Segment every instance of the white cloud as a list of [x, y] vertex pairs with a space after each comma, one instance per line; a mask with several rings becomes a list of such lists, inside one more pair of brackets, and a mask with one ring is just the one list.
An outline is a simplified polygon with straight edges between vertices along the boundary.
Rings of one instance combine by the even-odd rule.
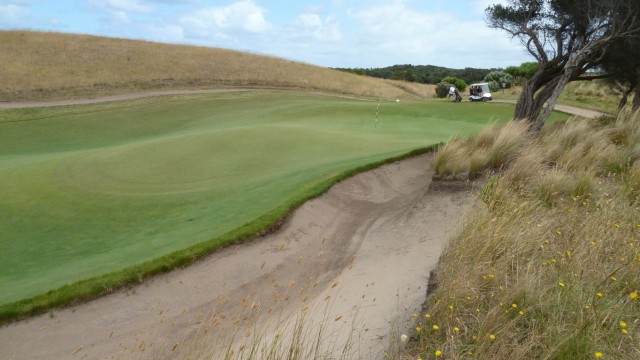
[[198, 9], [179, 18], [179, 22], [188, 36], [194, 36], [199, 38], [215, 36], [221, 38], [231, 38], [236, 32], [257, 34], [267, 32], [273, 27], [265, 18], [265, 10], [257, 5], [252, 0], [242, 0], [225, 7], [215, 7]]
[[293, 39], [298, 39], [298, 41], [307, 42], [311, 41], [332, 42], [338, 41], [342, 39], [342, 35], [339, 22], [332, 17], [327, 17], [323, 18], [319, 15], [314, 13], [302, 13], [284, 30], [283, 36]]
[[437, 51], [438, 45], [449, 31], [457, 30], [458, 23], [447, 14], [423, 13], [407, 8], [402, 1], [395, 1], [394, 3], [357, 11], [350, 10], [350, 16], [358, 22], [363, 32], [361, 36], [369, 38], [368, 42], [374, 44], [383, 49], [400, 53], [406, 52], [413, 53], [429, 53]]
[[[358, 46], [367, 53], [374, 54], [379, 59], [394, 58], [389, 65], [398, 63], [399, 53], [406, 59], [403, 63], [442, 65], [452, 67], [466, 66], [471, 67], [485, 67], [502, 66], [506, 59], [521, 58], [521, 49], [510, 42], [508, 36], [488, 27], [482, 20], [467, 21], [461, 20], [453, 13], [420, 11], [408, 8], [402, 0], [397, 0], [390, 3], [362, 10], [349, 10], [350, 17], [357, 23], [355, 27], [360, 29]], [[501, 63], [490, 63], [492, 58], [498, 58]]]
[[[23, 27], [28, 26], [29, 22], [30, 11], [27, 7], [9, 3], [10, 4], [0, 4], [0, 28], [19, 27]], [[14, 2], [19, 4], [27, 2]]]
[[146, 13], [150, 13], [155, 10], [153, 6], [144, 1], [136, 0], [90, 0], [90, 4], [100, 8], [105, 8], [112, 11]]
[[113, 10], [109, 11], [109, 19], [110, 23], [122, 25], [123, 24], [131, 24], [132, 22], [127, 12], [120, 10]]

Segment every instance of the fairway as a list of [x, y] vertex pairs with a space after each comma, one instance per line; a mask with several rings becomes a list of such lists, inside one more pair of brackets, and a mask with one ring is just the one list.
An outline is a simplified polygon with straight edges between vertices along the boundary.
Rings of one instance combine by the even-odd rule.
[[[472, 134], [490, 121], [507, 121], [513, 115], [513, 105], [485, 103], [454, 103], [435, 101], [381, 102], [376, 123], [376, 102], [328, 96], [279, 92], [242, 92], [159, 97], [99, 104], [0, 111], [0, 186], [2, 197], [0, 204], [0, 306], [44, 293], [68, 284], [120, 270], [205, 242], [213, 243], [224, 240], [223, 235], [261, 219], [273, 222], [269, 215], [282, 216], [290, 207], [345, 171], [443, 141], [455, 134]], [[553, 114], [557, 118], [567, 118], [562, 114]]]

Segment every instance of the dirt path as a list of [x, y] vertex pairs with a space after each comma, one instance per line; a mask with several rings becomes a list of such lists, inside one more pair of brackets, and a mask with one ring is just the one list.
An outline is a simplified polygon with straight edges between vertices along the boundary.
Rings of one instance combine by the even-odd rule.
[[355, 357], [370, 355], [378, 359], [388, 342], [393, 325], [400, 318], [399, 328], [403, 329], [424, 300], [426, 277], [435, 266], [448, 233], [455, 230], [461, 215], [469, 200], [469, 189], [432, 183], [428, 163], [431, 155], [423, 155], [387, 165], [353, 177], [336, 185], [326, 194], [305, 204], [291, 216], [279, 231], [250, 243], [228, 247], [186, 268], [156, 277], [138, 286], [112, 294], [88, 303], [53, 312], [0, 328], [0, 359], [147, 359], [180, 358], [209, 350], [213, 344], [227, 344], [227, 335], [281, 323], [306, 309], [309, 325], [314, 328], [323, 322], [326, 329], [324, 351], [342, 351], [342, 344], [351, 336]]
[[[139, 92], [101, 96], [89, 98], [70, 99], [32, 102], [4, 102], [0, 101], [0, 109], [29, 108], [54, 106], [77, 105], [98, 103], [136, 99], [159, 96], [174, 95], [206, 94], [211, 93], [219, 93], [257, 91], [276, 92], [302, 92], [296, 89], [276, 88], [218, 88], [216, 89], [180, 89]], [[365, 98], [352, 95], [337, 94], [322, 92], [304, 91], [304, 93], [336, 97], [359, 100], [366, 100]]]
[[252, 89], [241, 89], [222, 88], [218, 89], [189, 89], [167, 90], [140, 92], [101, 96], [89, 98], [59, 100], [32, 102], [0, 102], [0, 109], [23, 108], [43, 107], [54, 106], [75, 105], [99, 103], [105, 102], [127, 100], [158, 96], [173, 95], [183, 95], [196, 94], [213, 93], [228, 92], [249, 91]]
[[[594, 119], [599, 118], [607, 114], [600, 111], [589, 109], [581, 108], [569, 105], [559, 104], [555, 104], [554, 110], [586, 118], [590, 118]], [[494, 102], [500, 102], [505, 103], [516, 104], [516, 100], [502, 100], [498, 99]]]

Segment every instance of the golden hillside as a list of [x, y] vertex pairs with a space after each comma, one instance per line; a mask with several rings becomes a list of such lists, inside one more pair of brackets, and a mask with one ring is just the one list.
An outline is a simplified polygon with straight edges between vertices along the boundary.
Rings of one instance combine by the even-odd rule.
[[386, 98], [426, 97], [434, 94], [431, 86], [383, 80], [349, 74], [325, 68], [278, 58], [216, 48], [179, 45], [71, 34], [22, 31], [0, 31], [0, 101], [40, 100], [83, 97], [99, 95], [176, 88], [246, 87], [251, 88], [288, 88]]

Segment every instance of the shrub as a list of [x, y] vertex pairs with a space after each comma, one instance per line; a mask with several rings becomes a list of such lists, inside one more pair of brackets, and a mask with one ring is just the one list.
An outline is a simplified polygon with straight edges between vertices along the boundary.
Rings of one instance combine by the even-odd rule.
[[493, 71], [485, 76], [484, 81], [489, 82], [491, 90], [494, 91], [501, 88], [504, 83], [506, 88], [510, 88], [513, 83], [513, 76], [505, 72], [499, 71]]
[[499, 91], [497, 90], [501, 89], [501, 84], [496, 81], [493, 80], [488, 82], [488, 85], [491, 91], [494, 92]]
[[449, 92], [449, 88], [454, 84], [448, 83], [438, 83], [435, 89], [436, 96], [439, 98], [446, 98]]
[[449, 76], [441, 80], [441, 83], [447, 83], [455, 85], [458, 90], [462, 92], [463, 91], [465, 91], [467, 85], [465, 81], [461, 79], [454, 77]]

